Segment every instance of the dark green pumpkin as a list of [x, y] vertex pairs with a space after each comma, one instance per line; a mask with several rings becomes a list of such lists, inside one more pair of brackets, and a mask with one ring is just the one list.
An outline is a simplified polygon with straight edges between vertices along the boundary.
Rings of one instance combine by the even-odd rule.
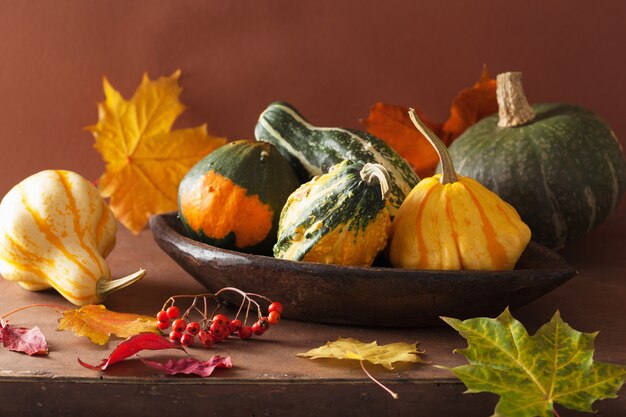
[[256, 140], [273, 143], [292, 164], [303, 182], [315, 176], [324, 174], [333, 166], [344, 160], [349, 160], [383, 165], [391, 177], [388, 209], [393, 216], [408, 194], [417, 183], [419, 179], [407, 162], [383, 141], [368, 133], [356, 130], [333, 127], [320, 127], [310, 124], [293, 106], [283, 102], [275, 102], [268, 106], [260, 116], [255, 129]]
[[[565, 104], [540, 104], [532, 106], [536, 117], [511, 128], [498, 126], [499, 119], [498, 115], [487, 117], [470, 128], [451, 145], [449, 151], [457, 170], [460, 174], [472, 177], [493, 191], [517, 209], [521, 217], [531, 228], [533, 240], [553, 248], [561, 248], [567, 243], [585, 234], [598, 225], [617, 207], [626, 187], [626, 164], [623, 152], [615, 135], [605, 122], [592, 112], [577, 106]], [[501, 85], [507, 81], [499, 76], [498, 83], [499, 103], [507, 118], [518, 110], [502, 108]], [[523, 95], [520, 80], [518, 90]]]
[[288, 197], [300, 184], [295, 172], [289, 163], [274, 146], [266, 142], [236, 141], [222, 146], [197, 163], [186, 175], [180, 183], [178, 197], [180, 218], [190, 237], [196, 240], [227, 249], [253, 253], [271, 255], [273, 246], [276, 240], [277, 230], [281, 210]]
[[313, 179], [296, 190], [289, 198], [284, 207], [281, 215], [277, 242], [274, 248], [275, 257], [284, 259], [336, 264], [370, 266], [376, 255], [386, 246], [389, 230], [391, 223], [385, 200], [389, 186], [389, 175], [381, 165], [357, 163], [346, 160], [332, 168], [328, 173]]

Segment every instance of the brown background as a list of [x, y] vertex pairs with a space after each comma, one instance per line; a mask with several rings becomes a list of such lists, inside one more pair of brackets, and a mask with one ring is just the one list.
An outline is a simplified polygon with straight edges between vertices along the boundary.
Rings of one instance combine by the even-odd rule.
[[0, 196], [22, 178], [45, 168], [72, 169], [93, 180], [103, 171], [102, 161], [92, 147], [93, 138], [81, 128], [97, 121], [96, 102], [102, 99], [101, 76], [106, 74], [114, 85], [129, 97], [146, 69], [154, 77], [182, 68], [183, 101], [190, 108], [178, 122], [179, 127], [208, 123], [210, 132], [231, 138], [252, 138], [257, 116], [271, 100], [290, 100], [314, 123], [356, 127], [374, 102], [383, 101], [420, 107], [435, 120], [444, 120], [454, 94], [477, 79], [483, 63], [489, 64], [492, 74], [508, 70], [523, 70], [527, 92], [532, 102], [558, 101], [582, 104], [603, 116], [626, 144], [625, 94], [626, 90], [626, 2], [619, 0], [598, 2], [574, 1], [526, 2], [476, 1], [258, 1], [76, 1], [24, 2], [0, 1]]

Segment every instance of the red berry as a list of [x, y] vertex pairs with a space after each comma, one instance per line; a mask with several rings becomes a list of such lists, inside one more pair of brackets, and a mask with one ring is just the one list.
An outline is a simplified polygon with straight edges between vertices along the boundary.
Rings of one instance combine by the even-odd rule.
[[194, 321], [189, 323], [186, 328], [187, 333], [194, 336], [198, 334], [200, 330], [200, 326], [199, 323]]
[[172, 324], [172, 328], [173, 330], [181, 333], [184, 332], [187, 326], [187, 323], [182, 319], [176, 319]]
[[157, 313], [156, 317], [159, 322], [165, 322], [169, 323], [170, 318], [167, 315], [166, 311], [162, 310]]
[[201, 330], [198, 334], [199, 339], [204, 346], [208, 348], [212, 347], [214, 343], [215, 340], [213, 336], [209, 333], [203, 330]]
[[168, 318], [173, 319], [177, 318], [180, 314], [180, 310], [178, 307], [174, 306], [170, 306], [166, 311]]
[[232, 333], [234, 333], [240, 330], [242, 326], [242, 322], [240, 320], [236, 319], [235, 319], [231, 321], [229, 325], [230, 331]]
[[259, 326], [265, 330], [269, 329], [270, 325], [270, 323], [268, 319], [268, 317], [261, 317], [258, 321]]
[[157, 325], [157, 326], [160, 330], [164, 330], [168, 329], [170, 325], [169, 321], [165, 322], [159, 321]]
[[181, 337], [182, 337], [182, 333], [178, 332], [179, 331], [172, 330], [169, 335], [170, 340], [175, 341], [180, 341]]
[[275, 302], [271, 303], [268, 309], [268, 312], [272, 312], [275, 311], [279, 313], [277, 314], [282, 314], [283, 310], [283, 305], [279, 302]]
[[186, 333], [185, 335], [184, 333], [180, 339], [181, 344], [185, 346], [189, 346], [193, 345], [194, 340], [194, 336], [190, 334]]
[[228, 337], [228, 327], [225, 325], [221, 325], [217, 322], [213, 322], [210, 327], [209, 330], [212, 335], [217, 339], [222, 340], [227, 337]]
[[252, 336], [253, 332], [252, 328], [249, 326], [243, 326], [238, 330], [238, 334], [240, 338], [240, 339], [244, 340], [248, 339]]
[[274, 325], [278, 324], [280, 320], [280, 313], [276, 312], [278, 311], [273, 311], [271, 312], [270, 312], [267, 319], [268, 319], [269, 324]]
[[266, 329], [262, 328], [259, 322], [255, 322], [252, 326], [251, 329], [254, 334], [259, 336], [263, 334], [264, 333]]
[[213, 323], [217, 323], [220, 325], [228, 324], [229, 322], [229, 317], [223, 314], [217, 314], [213, 319]]

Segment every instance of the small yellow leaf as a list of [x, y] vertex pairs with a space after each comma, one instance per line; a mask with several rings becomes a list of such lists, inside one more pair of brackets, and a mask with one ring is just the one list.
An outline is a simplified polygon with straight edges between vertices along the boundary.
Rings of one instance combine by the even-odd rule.
[[98, 103], [99, 122], [87, 128], [95, 137], [95, 148], [102, 156], [107, 165], [99, 183], [102, 196], [110, 198], [111, 209], [122, 224], [136, 234], [143, 229], [151, 215], [177, 209], [177, 192], [179, 183], [187, 172], [195, 163], [218, 147], [225, 143], [225, 139], [209, 136], [205, 126], [171, 131], [172, 125], [185, 108], [178, 98], [182, 90], [178, 83], [180, 70], [168, 77], [162, 77], [152, 82], [146, 74], [131, 100], [125, 100], [112, 86], [105, 77], [103, 81], [105, 101]]
[[300, 353], [296, 356], [303, 357], [307, 357], [311, 359], [323, 358], [348, 359], [362, 361], [367, 361], [374, 364], [379, 364], [388, 369], [393, 369], [393, 362], [424, 362], [418, 355], [424, 351], [417, 351], [417, 344], [412, 344], [400, 342], [383, 345], [378, 345], [376, 341], [369, 343], [364, 343], [356, 339], [350, 338], [339, 338], [334, 342], [327, 342], [325, 346], [313, 349], [305, 353]]
[[67, 330], [72, 331], [75, 335], [88, 337], [93, 343], [103, 345], [109, 341], [110, 335], [114, 335], [121, 338], [127, 338], [143, 332], [148, 332], [159, 333], [156, 318], [142, 315], [115, 312], [107, 310], [104, 305], [88, 305], [77, 309], [64, 311], [62, 316], [59, 320], [59, 324], [57, 330]]

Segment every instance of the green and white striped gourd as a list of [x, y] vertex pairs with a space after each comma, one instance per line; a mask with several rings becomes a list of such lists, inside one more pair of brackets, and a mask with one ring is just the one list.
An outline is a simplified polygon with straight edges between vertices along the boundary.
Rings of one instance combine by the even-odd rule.
[[293, 192], [282, 210], [279, 223], [278, 240], [274, 248], [275, 258], [331, 264], [367, 266], [371, 265], [377, 254], [385, 248], [391, 222], [385, 199], [389, 191], [389, 176], [385, 168], [378, 164], [346, 161], [331, 168], [328, 173], [314, 178]]
[[508, 73], [497, 76], [499, 114], [485, 118], [470, 128], [450, 146], [449, 151], [458, 173], [474, 178], [516, 208], [524, 222], [531, 228], [533, 240], [553, 248], [560, 248], [599, 225], [618, 205], [626, 187], [626, 164], [621, 147], [610, 127], [594, 113], [581, 107], [565, 104], [541, 104], [530, 106], [524, 96], [520, 73]]
[[255, 131], [256, 140], [273, 143], [291, 162], [302, 181], [307, 181], [311, 178], [326, 173], [333, 166], [344, 160], [349, 160], [382, 165], [390, 175], [390, 193], [388, 199], [388, 208], [392, 217], [419, 179], [407, 162], [383, 141], [368, 133], [356, 130], [332, 127], [318, 127], [311, 124], [292, 106], [283, 102], [274, 102], [260, 115]]

